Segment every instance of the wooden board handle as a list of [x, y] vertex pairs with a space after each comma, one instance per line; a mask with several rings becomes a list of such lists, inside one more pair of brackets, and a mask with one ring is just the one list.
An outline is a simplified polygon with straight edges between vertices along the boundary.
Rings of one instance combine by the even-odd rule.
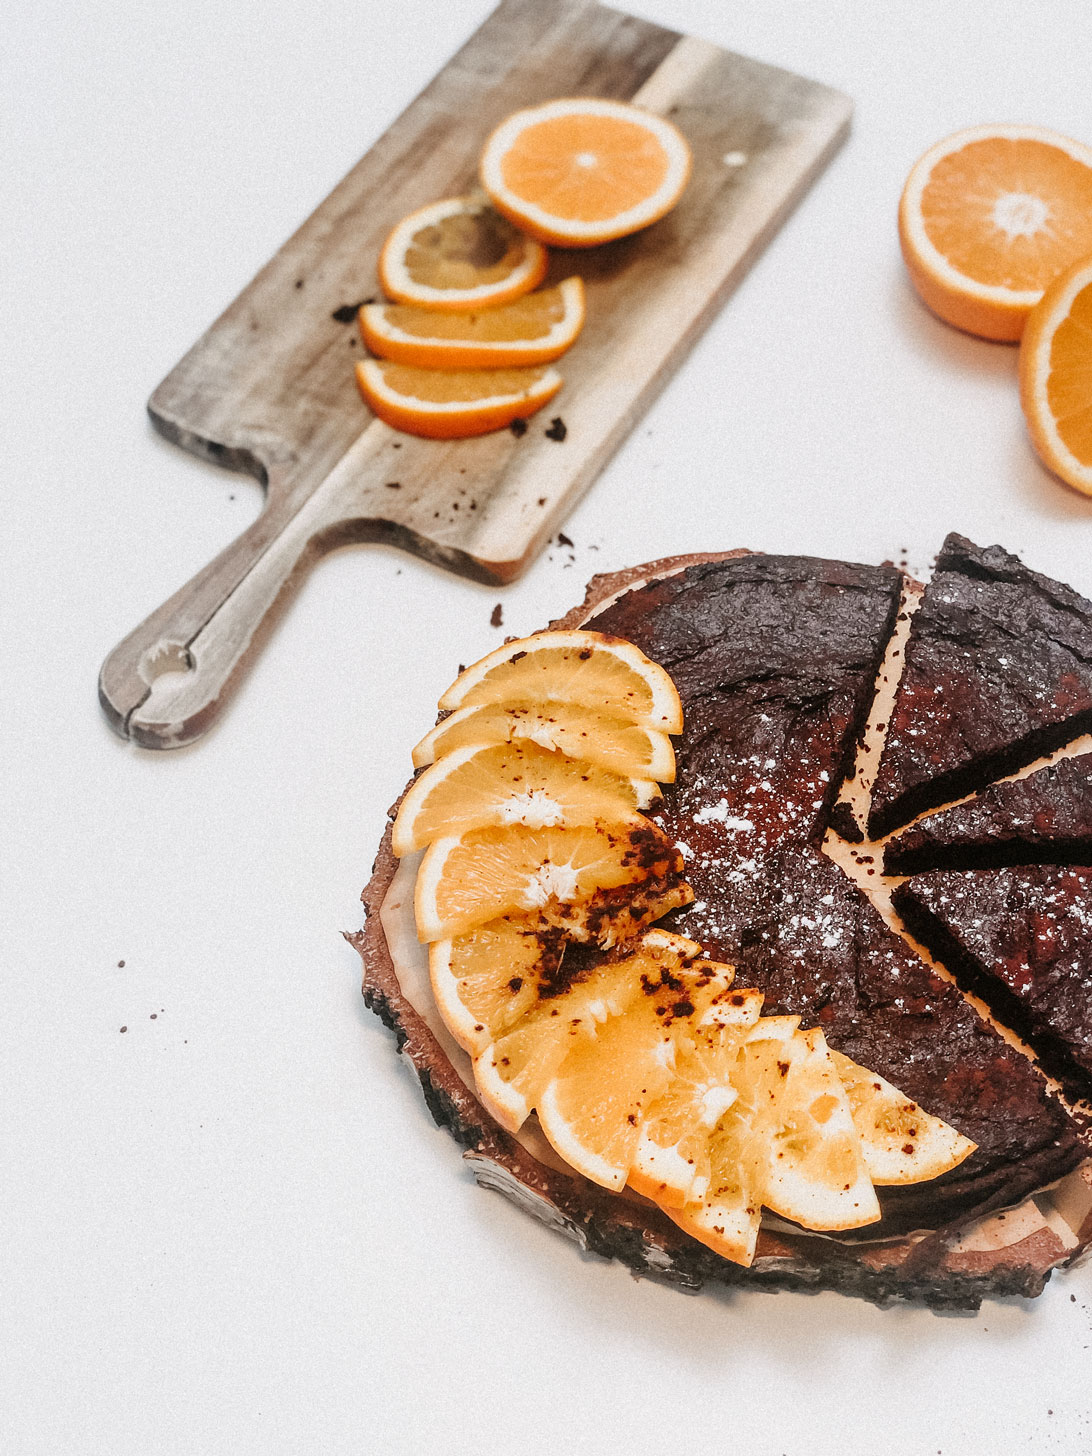
[[105, 659], [99, 677], [99, 699], [108, 720], [118, 734], [145, 748], [178, 748], [194, 741], [211, 727], [252, 656], [317, 553], [324, 525], [324, 494], [321, 489], [292, 514], [291, 504], [280, 492], [272, 493], [259, 519], [213, 561], [134, 630]]

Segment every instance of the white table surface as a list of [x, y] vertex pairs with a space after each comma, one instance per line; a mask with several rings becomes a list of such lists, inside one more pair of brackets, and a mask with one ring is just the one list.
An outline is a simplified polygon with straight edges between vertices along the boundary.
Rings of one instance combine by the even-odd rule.
[[1039, 1301], [992, 1303], [974, 1318], [872, 1306], [836, 1296], [678, 1294], [588, 1256], [475, 1185], [359, 991], [359, 961], [337, 932], [360, 925], [359, 895], [390, 804], [452, 668], [576, 601], [591, 573], [674, 551], [740, 546], [928, 566], [948, 529], [999, 542], [1092, 595], [1092, 503], [1050, 478], [1031, 455], [1016, 399], [1016, 351], [949, 331], [916, 303], [897, 252], [894, 209], [908, 166], [935, 138], [979, 121], [1035, 121], [1092, 141], [1092, 10], [1081, 0], [909, 0], [726, 4], [711, 0], [638, 0], [640, 14], [837, 85], [857, 100], [854, 133], [565, 528], [575, 547], [553, 550], [504, 593], [460, 580], [387, 548], [348, 548], [317, 568], [216, 732], [189, 750], [155, 756], [114, 738], [95, 704], [96, 669], [112, 645], [255, 517], [261, 497], [254, 482], [204, 466], [154, 436], [142, 408], [156, 382], [487, 14], [487, 0], [385, 4], [11, 0], [1, 23], [0, 135], [5, 152], [0, 429], [4, 448], [2, 1010], [0, 1014], [0, 1449], [8, 1456], [211, 1456], [215, 1453], [742, 1452], [755, 1456], [1092, 1451], [1092, 1267], [1058, 1276]]

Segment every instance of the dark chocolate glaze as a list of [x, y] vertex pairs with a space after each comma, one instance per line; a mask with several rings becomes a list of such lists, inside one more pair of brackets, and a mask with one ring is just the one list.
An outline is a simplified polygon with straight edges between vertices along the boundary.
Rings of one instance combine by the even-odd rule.
[[966, 795], [1016, 770], [1092, 728], [1092, 604], [1068, 587], [1032, 571], [998, 546], [981, 548], [955, 533], [946, 538], [931, 582], [912, 621], [905, 663], [872, 797], [868, 833], [880, 838], [928, 809]]
[[1092, 753], [1044, 767], [1024, 779], [992, 785], [974, 799], [928, 817], [888, 844], [885, 854], [885, 873], [903, 875], [938, 869], [974, 869], [1043, 862], [1092, 864]]
[[1056, 1072], [1072, 1090], [1092, 1096], [1092, 866], [1031, 865], [964, 872], [937, 872], [914, 877], [896, 891], [895, 903], [911, 930], [941, 957], [966, 987], [983, 998], [997, 1016], [1031, 1043], [1044, 1066]]

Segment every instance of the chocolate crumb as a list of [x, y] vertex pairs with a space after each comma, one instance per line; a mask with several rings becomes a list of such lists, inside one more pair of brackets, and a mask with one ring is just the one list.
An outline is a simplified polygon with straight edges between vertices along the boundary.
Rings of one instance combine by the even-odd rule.
[[303, 288], [304, 284], [304, 279], [298, 278], [295, 282], [295, 289], [299, 290]]
[[397, 481], [390, 481], [385, 483], [385, 488], [396, 490], [401, 489], [401, 483]]
[[542, 497], [538, 498], [538, 504], [540, 508], [546, 505], [546, 498]]
[[567, 435], [567, 428], [561, 417], [555, 417], [544, 433], [547, 438], [559, 442], [564, 441]]
[[331, 318], [335, 321], [343, 324], [350, 323], [355, 319], [360, 308], [375, 301], [374, 296], [363, 299], [356, 303], [350, 304], [344, 304], [332, 311]]
[[125, 967], [126, 963], [124, 959], [118, 961], [117, 965], [119, 969]]
[[568, 536], [561, 532], [559, 532], [557, 536], [558, 544], [564, 547], [573, 547], [573, 542]]
[[502, 603], [499, 602], [493, 607], [490, 618], [490, 626], [497, 628], [503, 625]]
[[124, 1025], [119, 1029], [121, 1033], [127, 1032], [128, 1026]]
[[520, 438], [524, 436], [529, 428], [526, 419], [522, 418], [515, 418], [509, 424], [509, 430], [516, 438]]

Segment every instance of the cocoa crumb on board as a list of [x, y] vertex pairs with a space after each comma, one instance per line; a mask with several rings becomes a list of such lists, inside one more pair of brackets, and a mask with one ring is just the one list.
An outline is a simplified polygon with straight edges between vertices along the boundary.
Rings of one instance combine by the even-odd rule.
[[555, 417], [544, 433], [546, 438], [559, 442], [564, 441], [567, 435], [567, 428], [561, 417]]
[[126, 962], [123, 958], [117, 962], [117, 967], [120, 969], [125, 967]]
[[389, 481], [385, 483], [385, 488], [396, 490], [401, 489], [401, 483], [397, 481]]
[[558, 544], [564, 547], [572, 548], [574, 543], [567, 535], [560, 531], [557, 536]]
[[503, 625], [502, 603], [498, 601], [493, 608], [490, 617], [490, 626], [497, 628]]
[[332, 311], [331, 318], [338, 323], [351, 323], [356, 317], [361, 307], [375, 302], [374, 296], [370, 296], [355, 303], [342, 305]]
[[525, 435], [528, 429], [528, 425], [526, 419], [520, 418], [514, 418], [509, 425], [509, 430], [515, 437], [520, 438]]

